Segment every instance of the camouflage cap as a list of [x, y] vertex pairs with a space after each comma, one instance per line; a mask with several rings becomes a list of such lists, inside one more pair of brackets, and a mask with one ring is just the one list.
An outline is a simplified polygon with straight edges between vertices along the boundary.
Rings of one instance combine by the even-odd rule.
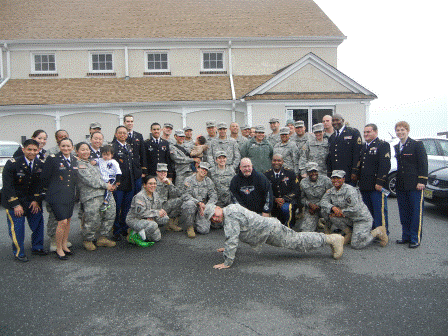
[[251, 129], [251, 128], [252, 127], [247, 124], [246, 124], [240, 129], [244, 130]]
[[201, 161], [199, 164], [199, 168], [202, 168], [208, 170], [210, 169], [210, 164], [207, 162]]
[[183, 128], [184, 132], [190, 130], [192, 131], [193, 129], [191, 127], [187, 126]]
[[164, 123], [163, 127], [168, 127], [172, 129], [174, 128], [173, 125], [174, 124], [168, 123]]
[[213, 127], [217, 126], [216, 125], [216, 121], [214, 120], [208, 120], [210, 121], [206, 121], [206, 128]]
[[255, 128], [255, 132], [261, 133], [265, 133], [265, 127], [262, 125], [257, 125]]
[[279, 118], [272, 117], [274, 118], [270, 118], [269, 123], [275, 123], [279, 122]]
[[305, 125], [304, 121], [300, 120], [299, 120], [297, 121], [296, 121], [294, 125], [296, 128], [299, 127], [305, 127]]
[[167, 164], [165, 163], [157, 163], [157, 169], [155, 170], [160, 171], [166, 171], [166, 172], [168, 171]]
[[175, 131], [175, 135], [179, 137], [179, 136], [181, 137], [185, 137], [185, 134], [183, 130], [181, 129], [182, 130], [177, 130]]
[[324, 128], [324, 125], [322, 123], [318, 123], [318, 124], [313, 125], [312, 129], [313, 133], [318, 132], [323, 132]]
[[219, 122], [217, 125], [217, 129], [221, 129], [225, 128], [226, 129], [228, 128], [226, 123], [224, 122]]
[[290, 124], [294, 125], [295, 123], [296, 122], [292, 119], [288, 119], [286, 122], [285, 126], [286, 124], [286, 126]]
[[100, 123], [98, 122], [92, 122], [90, 125], [90, 129], [94, 129], [98, 128], [100, 129], [102, 128]]
[[289, 127], [284, 127], [280, 129], [279, 133], [280, 135], [284, 135], [285, 133], [285, 135], [290, 133], [290, 131]]
[[333, 177], [344, 178], [345, 176], [345, 171], [341, 170], [333, 170], [331, 175], [332, 179]]
[[215, 158], [219, 158], [217, 157], [223, 156], [227, 157], [227, 155], [225, 151], [217, 151], [217, 154], [216, 152]]
[[308, 162], [305, 167], [307, 172], [314, 171], [318, 171], [318, 164], [314, 162]]
[[204, 218], [207, 218], [205, 219], [210, 220], [214, 214], [216, 207], [216, 205], [212, 203], [207, 203], [204, 210]]

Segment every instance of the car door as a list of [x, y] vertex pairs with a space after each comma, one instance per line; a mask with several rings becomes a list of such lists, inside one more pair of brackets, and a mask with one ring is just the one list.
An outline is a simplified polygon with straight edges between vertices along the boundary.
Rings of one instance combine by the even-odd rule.
[[448, 167], [448, 138], [447, 140], [443, 139], [435, 139], [436, 143], [437, 143], [440, 155], [443, 157], [444, 161], [444, 166], [447, 167]]

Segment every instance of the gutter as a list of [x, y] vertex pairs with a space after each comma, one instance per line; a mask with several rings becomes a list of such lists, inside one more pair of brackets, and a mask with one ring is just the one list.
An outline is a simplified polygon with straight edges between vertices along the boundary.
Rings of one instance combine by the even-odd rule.
[[[6, 43], [4, 43], [3, 47], [6, 51], [7, 52], [6, 57], [7, 55], [6, 65], [7, 69], [6, 74], [7, 77], [1, 82], [0, 83], [0, 89], [8, 82], [11, 77], [11, 64], [10, 51]], [[3, 78], [3, 49], [1, 53], [0, 52], [1, 62], [0, 61], [1, 68], [1, 76], [0, 78]]]
[[230, 39], [228, 43], [229, 63], [229, 77], [231, 89], [232, 97], [232, 112], [231, 116], [232, 122], [236, 122], [236, 114], [235, 110], [236, 102], [235, 104], [236, 98], [234, 83], [233, 75], [232, 56], [232, 43]]

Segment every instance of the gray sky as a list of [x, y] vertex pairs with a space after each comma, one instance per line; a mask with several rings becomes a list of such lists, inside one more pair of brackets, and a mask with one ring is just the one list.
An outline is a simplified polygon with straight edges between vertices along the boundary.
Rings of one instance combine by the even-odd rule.
[[378, 0], [374, 1], [352, 0], [314, 0], [347, 37], [338, 49], [338, 69], [377, 95], [378, 99], [372, 102], [370, 109], [370, 122], [376, 123], [380, 129], [380, 137], [387, 139], [389, 132], [394, 134], [394, 123], [400, 120], [409, 121], [411, 128], [410, 137], [435, 136], [437, 132], [448, 131], [448, 87], [447, 83], [448, 73], [447, 68], [448, 58], [447, 46], [448, 26], [446, 16], [448, 5], [445, 1], [428, 0], [424, 2], [413, 2], [397, 0]]

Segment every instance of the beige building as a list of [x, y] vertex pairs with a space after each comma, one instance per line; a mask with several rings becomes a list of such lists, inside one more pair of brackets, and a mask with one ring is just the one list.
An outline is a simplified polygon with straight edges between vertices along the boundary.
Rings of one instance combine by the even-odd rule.
[[176, 129], [188, 125], [194, 128], [194, 136], [205, 132], [205, 121], [211, 119], [220, 121], [267, 125], [272, 116], [279, 117], [282, 123], [291, 118], [305, 120], [309, 128], [326, 114], [342, 113], [352, 126], [362, 128], [366, 122], [370, 103], [376, 95], [337, 70], [337, 48], [346, 37], [312, 0], [255, 0], [251, 1], [231, 0], [149, 0], [135, 1], [113, 0], [75, 0], [68, 2], [52, 0], [30, 1], [8, 1], [0, 13], [0, 114], [2, 122], [2, 140], [20, 141], [21, 136], [30, 136], [35, 129], [42, 128], [50, 134], [48, 146], [55, 144], [52, 135], [58, 128], [67, 129], [74, 141], [80, 141], [87, 135], [90, 122], [101, 122], [106, 139], [111, 139], [115, 128], [120, 124], [124, 115], [130, 113], [135, 116], [135, 129], [147, 137], [150, 123], [170, 121]]

